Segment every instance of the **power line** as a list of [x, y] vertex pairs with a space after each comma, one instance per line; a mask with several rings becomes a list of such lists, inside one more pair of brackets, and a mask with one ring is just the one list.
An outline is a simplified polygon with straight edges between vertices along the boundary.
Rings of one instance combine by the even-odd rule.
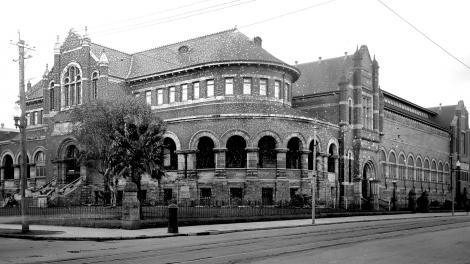
[[317, 7], [324, 5], [329, 4], [337, 0], [328, 0], [330, 1], [326, 1], [322, 2], [309, 6], [302, 8], [289, 12], [275, 16], [262, 20], [258, 21], [248, 24], [240, 26], [239, 28], [244, 28], [267, 22], [273, 20], [277, 19], [294, 14], [311, 9]]
[[[214, 5], [207, 7], [199, 9], [189, 11], [185, 12], [175, 15], [162, 18], [155, 20], [148, 21], [143, 23], [139, 23], [125, 27], [124, 29], [118, 29], [98, 32], [90, 35], [107, 35], [124, 32], [141, 28], [167, 23], [184, 19], [196, 16], [213, 12], [229, 8], [236, 6], [242, 5], [257, 1], [258, 0], [251, 0], [239, 2], [243, 0], [234, 0], [226, 2], [220, 4]], [[218, 8], [214, 8], [214, 7], [223, 6]], [[230, 3], [231, 5], [226, 6]], [[215, 9], [209, 9], [213, 8]]]
[[470, 66], [466, 64], [454, 55], [428, 36], [423, 32], [395, 11], [390, 7], [380, 0], [376, 0], [394, 14], [420, 34], [439, 48], [443, 51], [448, 55], [461, 64], [469, 70], [470, 70]]
[[194, 2], [189, 4], [183, 5], [162, 10], [144, 15], [130, 18], [116, 21], [113, 23], [106, 24], [100, 25], [94, 28], [105, 28], [111, 26], [115, 26], [115, 24], [129, 21], [138, 20], [144, 18], [153, 16], [153, 15], [165, 13], [176, 10], [181, 9], [192, 6], [197, 5], [201, 3], [212, 1], [214, 0], [202, 0], [200, 1]]

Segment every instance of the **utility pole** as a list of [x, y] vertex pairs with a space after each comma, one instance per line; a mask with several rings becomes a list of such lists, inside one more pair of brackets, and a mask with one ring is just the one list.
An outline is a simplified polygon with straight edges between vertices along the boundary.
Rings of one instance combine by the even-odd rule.
[[34, 50], [34, 49], [25, 44], [25, 41], [21, 39], [20, 33], [18, 31], [18, 43], [11, 43], [18, 47], [19, 55], [18, 59], [19, 67], [19, 94], [21, 114], [19, 118], [15, 116], [15, 126], [19, 127], [20, 131], [20, 146], [21, 158], [20, 175], [21, 197], [21, 205], [22, 227], [22, 233], [29, 233], [29, 224], [27, 220], [27, 208], [25, 191], [27, 187], [27, 163], [26, 140], [26, 135], [25, 131], [26, 125], [25, 113], [26, 109], [26, 104], [24, 78], [24, 60], [29, 58], [32, 56], [25, 57], [25, 49]]

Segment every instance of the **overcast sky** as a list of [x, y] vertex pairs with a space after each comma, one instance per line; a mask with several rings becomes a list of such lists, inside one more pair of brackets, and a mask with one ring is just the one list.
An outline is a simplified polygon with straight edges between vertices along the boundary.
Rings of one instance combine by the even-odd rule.
[[[0, 10], [0, 22], [2, 26], [0, 37], [0, 65], [3, 77], [0, 100], [0, 123], [4, 123], [6, 127], [13, 127], [14, 103], [18, 95], [18, 65], [11, 60], [18, 57], [17, 48], [9, 44], [10, 40], [16, 41], [18, 37], [17, 31], [21, 30], [21, 37], [37, 50], [29, 53], [33, 57], [26, 62], [26, 81], [38, 82], [44, 72], [46, 63], [51, 67], [53, 63], [53, 49], [57, 34], [62, 42], [71, 27], [82, 35], [86, 26], [93, 42], [126, 52], [131, 53], [236, 27], [249, 37], [260, 36], [263, 40], [263, 47], [277, 57], [289, 64], [309, 62], [317, 59], [341, 56], [344, 52], [353, 53], [358, 45], [366, 44], [371, 54], [375, 54], [380, 66], [380, 84], [382, 89], [425, 107], [455, 104], [462, 99], [470, 106], [470, 70], [456, 61], [406, 24], [375, 0], [291, 0], [287, 1], [259, 0], [223, 0], [123, 1], [119, 0], [109, 1], [51, 1], [17, 0], [2, 3]], [[466, 64], [470, 65], [470, 38], [469, 34], [470, 18], [470, 0], [381, 0]], [[280, 16], [307, 7], [304, 11], [289, 15]]]

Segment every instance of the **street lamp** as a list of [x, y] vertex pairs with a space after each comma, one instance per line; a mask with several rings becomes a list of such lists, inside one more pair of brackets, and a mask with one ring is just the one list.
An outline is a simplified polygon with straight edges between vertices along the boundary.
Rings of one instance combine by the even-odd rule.
[[[452, 174], [452, 169], [451, 171], [451, 177], [452, 193], [452, 216], [454, 216], [455, 212], [454, 206], [455, 200], [455, 184], [456, 184], [454, 179], [455, 175]], [[459, 170], [461, 165], [459, 160], [457, 160], [455, 164], [457, 170]]]
[[392, 183], [394, 187], [393, 190], [392, 202], [393, 202], [392, 206], [393, 211], [396, 211], [397, 210], [396, 203], [397, 202], [396, 195], [396, 190], [397, 182], [396, 180], [392, 180]]

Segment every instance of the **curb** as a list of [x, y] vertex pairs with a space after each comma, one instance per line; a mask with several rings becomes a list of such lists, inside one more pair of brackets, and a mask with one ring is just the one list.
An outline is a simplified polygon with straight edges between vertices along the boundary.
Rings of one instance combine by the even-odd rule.
[[[314, 225], [310, 224], [306, 224], [283, 226], [246, 228], [227, 230], [215, 230], [196, 232], [185, 233], [167, 234], [151, 236], [142, 235], [138, 236], [122, 237], [61, 237], [42, 235], [7, 234], [0, 234], [0, 237], [7, 238], [11, 238], [35, 240], [43, 240], [66, 241], [99, 241], [122, 240], [150, 239], [186, 236], [203, 236], [225, 234], [239, 232], [256, 231], [269, 230], [304, 227], [309, 226], [332, 225], [336, 224], [369, 222], [393, 220], [414, 219], [431, 218], [444, 217], [448, 217], [448, 215], [435, 215], [431, 216], [407, 217], [379, 219], [367, 219], [354, 221], [330, 223], [318, 223]], [[467, 215], [457, 215], [453, 217], [462, 217]]]

